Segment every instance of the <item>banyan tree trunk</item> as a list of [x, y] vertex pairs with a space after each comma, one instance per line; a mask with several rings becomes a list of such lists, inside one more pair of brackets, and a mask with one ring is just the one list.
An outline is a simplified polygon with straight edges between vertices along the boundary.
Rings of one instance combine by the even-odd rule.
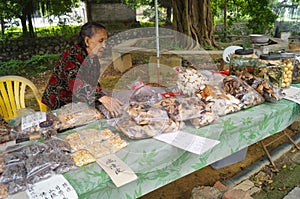
[[200, 46], [203, 47], [209, 47], [214, 48], [216, 47], [213, 36], [213, 20], [210, 5], [210, 0], [173, 0], [173, 18], [174, 18], [173, 22], [175, 30], [184, 34], [193, 39], [186, 43], [187, 48], [192, 49]]

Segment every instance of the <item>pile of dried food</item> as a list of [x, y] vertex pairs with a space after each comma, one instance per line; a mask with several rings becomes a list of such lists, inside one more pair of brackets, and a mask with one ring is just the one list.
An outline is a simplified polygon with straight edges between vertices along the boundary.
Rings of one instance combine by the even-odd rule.
[[12, 194], [16, 193], [20, 191], [26, 190], [28, 184], [32, 184], [44, 179], [48, 178], [55, 174], [63, 173], [77, 168], [71, 156], [71, 148], [69, 144], [63, 140], [58, 138], [52, 137], [52, 138], [43, 143], [36, 141], [21, 145], [16, 145], [12, 147], [7, 147], [7, 149], [2, 152], [0, 158], [0, 170], [1, 174], [0, 179], [1, 188], [3, 188], [1, 192], [6, 190], [8, 194]]
[[13, 129], [4, 118], [0, 115], [0, 143], [3, 143], [14, 140], [16, 135], [15, 134], [15, 133]]
[[115, 153], [123, 148], [127, 146], [127, 142], [118, 135], [114, 133], [109, 129], [100, 130], [92, 128], [88, 128], [86, 129], [78, 130], [64, 137], [64, 140], [71, 146], [71, 150], [72, 154], [71, 155], [74, 160], [76, 165], [80, 167], [90, 163], [95, 162], [97, 158], [103, 157], [109, 154]]

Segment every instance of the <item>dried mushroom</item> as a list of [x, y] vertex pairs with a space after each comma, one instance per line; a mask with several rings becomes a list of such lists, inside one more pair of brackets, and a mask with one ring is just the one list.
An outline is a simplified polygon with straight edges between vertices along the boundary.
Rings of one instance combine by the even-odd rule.
[[278, 88], [268, 81], [262, 78], [255, 77], [255, 76], [249, 73], [246, 73], [242, 74], [238, 77], [240, 78], [253, 88], [261, 95], [266, 99], [264, 100], [271, 102], [275, 102], [281, 99], [285, 95], [282, 93], [282, 89]]
[[264, 102], [264, 98], [250, 86], [245, 82], [241, 79], [237, 77], [233, 76], [228, 76], [223, 79], [224, 86], [224, 90], [228, 93], [239, 99], [243, 104], [243, 108], [248, 108]]

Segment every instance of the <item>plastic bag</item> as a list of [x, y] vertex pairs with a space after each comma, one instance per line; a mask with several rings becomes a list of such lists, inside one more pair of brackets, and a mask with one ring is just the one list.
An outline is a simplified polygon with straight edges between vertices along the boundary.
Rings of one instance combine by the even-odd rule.
[[240, 78], [253, 88], [261, 95], [265, 98], [266, 101], [272, 102], [276, 102], [282, 99], [283, 99], [284, 95], [283, 90], [280, 88], [275, 86], [267, 80], [262, 78], [257, 77], [249, 73], [243, 73], [239, 75], [239, 79]]
[[8, 154], [4, 156], [4, 161], [5, 165], [8, 165], [14, 163], [23, 162], [27, 157], [24, 152], [18, 151], [14, 151], [16, 152], [8, 153]]
[[87, 147], [86, 149], [96, 158], [100, 158], [110, 154], [111, 153], [109, 149], [106, 147], [98, 143], [93, 144], [88, 146]]
[[50, 153], [47, 158], [47, 162], [51, 163], [51, 169], [57, 174], [61, 174], [69, 171], [72, 170], [76, 169], [77, 167], [71, 156], [71, 154], [67, 153], [61, 153], [57, 151], [54, 151]]
[[[53, 113], [47, 112], [30, 112], [32, 113], [27, 113], [27, 115], [24, 114], [16, 120], [14, 127], [16, 129], [17, 133], [17, 138], [16, 138], [18, 142], [31, 140], [33, 139], [37, 139], [41, 137], [44, 139], [48, 139], [52, 136], [57, 134], [57, 130], [61, 127], [61, 122], [58, 117], [56, 117]], [[32, 126], [23, 129], [22, 124], [23, 126], [23, 118], [21, 117], [28, 117], [33, 115], [34, 114], [41, 114], [39, 115], [45, 114], [46, 116], [46, 120], [38, 124], [34, 124], [34, 122]]]
[[127, 113], [137, 124], [142, 125], [147, 125], [149, 124], [158, 122], [161, 123], [167, 122], [169, 119], [169, 117], [166, 111], [159, 108], [153, 106], [153, 105], [148, 104], [141, 102], [143, 103], [134, 103], [127, 105], [124, 109]]
[[0, 177], [0, 182], [2, 183], [6, 183], [14, 181], [25, 181], [26, 177], [26, 170], [24, 162], [16, 162], [5, 166], [5, 169], [3, 173]]
[[102, 143], [103, 146], [109, 149], [110, 153], [115, 153], [123, 148], [124, 148], [129, 144], [124, 140], [118, 135], [117, 135], [115, 136], [114, 136], [107, 140]]
[[155, 106], [161, 108], [167, 112], [170, 118], [171, 118], [177, 121], [183, 121], [199, 117], [201, 116], [201, 112], [205, 111], [205, 104], [197, 97], [179, 97], [177, 98], [170, 98], [162, 100], [155, 104]]
[[71, 154], [71, 158], [72, 157], [74, 161], [76, 166], [81, 167], [88, 164], [92, 163], [96, 161], [94, 157], [90, 152], [85, 149], [84, 149], [77, 151]]
[[97, 143], [99, 144], [102, 141], [109, 138], [110, 137], [114, 135], [111, 131], [106, 134], [106, 135], [104, 134], [102, 135], [101, 131], [97, 129], [82, 129], [84, 130], [77, 131], [80, 136], [80, 138], [85, 144], [86, 145], [91, 145]]
[[69, 143], [62, 139], [57, 137], [51, 137], [50, 139], [44, 142], [44, 143], [47, 147], [46, 152], [49, 153], [55, 152], [62, 153], [71, 153], [71, 147]]
[[64, 130], [75, 127], [80, 126], [81, 126], [88, 123], [102, 118], [102, 116], [100, 112], [95, 108], [88, 106], [88, 104], [80, 102], [76, 103], [71, 103], [64, 106], [59, 109], [57, 109], [55, 113], [59, 119], [62, 123], [60, 130]]
[[28, 157], [36, 156], [37, 155], [42, 153], [48, 149], [46, 148], [48, 148], [46, 144], [40, 142], [34, 141], [36, 142], [31, 142], [23, 147], [22, 150], [23, 153]]
[[157, 92], [153, 87], [145, 85], [139, 77], [138, 79], [128, 86], [132, 91], [132, 93], [130, 97], [130, 102], [139, 102], [154, 103], [162, 99], [162, 97], [161, 93]]
[[16, 139], [16, 133], [13, 127], [10, 126], [4, 118], [0, 115], [0, 144], [6, 142], [11, 141]]
[[163, 128], [162, 126], [162, 133], [167, 133], [175, 131], [177, 131], [184, 128], [185, 127], [185, 123], [182, 121], [177, 121], [170, 118], [169, 119], [166, 123], [165, 121]]
[[131, 117], [127, 116], [128, 117], [123, 117], [119, 119], [116, 125], [116, 129], [131, 139], [139, 139], [152, 137], [163, 132], [161, 123], [154, 123], [146, 125], [140, 125], [135, 122]]
[[71, 151], [72, 153], [86, 148], [86, 146], [82, 140], [81, 141], [80, 135], [76, 132], [71, 134], [70, 134], [65, 137], [64, 138], [65, 141], [70, 145], [71, 149]]
[[227, 94], [224, 89], [218, 86], [210, 85], [202, 85], [196, 92], [196, 96], [202, 100], [206, 105], [206, 110], [211, 111], [218, 115], [218, 116], [222, 116], [231, 113], [236, 112], [242, 109], [243, 105], [241, 101], [230, 94]]
[[4, 184], [0, 184], [0, 198], [4, 198], [3, 199], [8, 197], [8, 189]]
[[192, 125], [196, 128], [199, 128], [205, 126], [214, 122], [218, 117], [214, 112], [210, 111], [205, 111], [203, 112], [202, 112], [200, 117], [191, 119], [190, 121]]
[[182, 93], [187, 96], [195, 96], [195, 91], [201, 86], [207, 83], [208, 79], [209, 81], [208, 77], [201, 73], [201, 72], [191, 68], [188, 68], [184, 69], [182, 68], [178, 70], [177, 82], [176, 83], [177, 86]]
[[24, 191], [27, 189], [27, 185], [25, 180], [20, 180], [16, 181], [12, 181], [4, 184], [7, 188], [8, 190], [8, 194], [11, 195], [19, 192]]
[[53, 172], [51, 168], [51, 163], [43, 163], [45, 164], [37, 165], [37, 167], [33, 168], [32, 169], [28, 171], [27, 176], [27, 183], [32, 184], [37, 182], [43, 179], [45, 179], [51, 177], [53, 174]]
[[4, 156], [2, 155], [0, 155], [0, 176], [2, 174], [5, 168]]
[[120, 118], [116, 124], [116, 129], [131, 139], [137, 139], [150, 138], [156, 135], [167, 132], [178, 130], [184, 127], [184, 122], [180, 121], [175, 121], [169, 118], [168, 120], [159, 122], [161, 121], [152, 122], [148, 124], [144, 125], [140, 125], [135, 122], [131, 117], [127, 116], [122, 116], [124, 117]]
[[224, 90], [228, 93], [232, 95], [238, 99], [243, 103], [243, 107], [241, 108], [248, 108], [264, 102], [265, 100], [262, 96], [244, 81], [241, 79], [237, 77], [233, 76], [226, 76], [228, 77], [224, 77], [223, 81], [224, 85]]
[[27, 178], [33, 178], [34, 175], [39, 175], [37, 176], [42, 177], [42, 175], [47, 174], [44, 172], [38, 172], [40, 171], [44, 171], [47, 167], [47, 171], [49, 172], [51, 171], [51, 167], [52, 165], [48, 162], [47, 161], [47, 155], [49, 154], [42, 154], [40, 153], [34, 156], [28, 157], [29, 158], [25, 160], [25, 166], [27, 173]]

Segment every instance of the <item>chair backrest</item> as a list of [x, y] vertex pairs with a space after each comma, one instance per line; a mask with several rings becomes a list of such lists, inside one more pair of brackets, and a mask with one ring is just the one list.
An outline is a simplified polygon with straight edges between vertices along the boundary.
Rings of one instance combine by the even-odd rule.
[[222, 56], [225, 63], [230, 63], [230, 55], [235, 53], [235, 50], [239, 49], [243, 49], [243, 47], [239, 46], [230, 46], [226, 48], [225, 48], [223, 52], [223, 55]]
[[31, 89], [33, 95], [32, 97], [33, 99], [34, 97], [38, 104], [40, 111], [45, 112], [47, 111], [47, 106], [42, 103], [41, 100], [41, 96], [36, 86], [29, 80], [23, 77], [19, 76], [3, 76], [1, 77], [0, 78], [0, 114], [5, 118], [3, 119], [8, 120], [18, 116], [18, 110], [27, 108], [26, 107], [25, 100], [25, 93], [26, 91], [28, 95]]

